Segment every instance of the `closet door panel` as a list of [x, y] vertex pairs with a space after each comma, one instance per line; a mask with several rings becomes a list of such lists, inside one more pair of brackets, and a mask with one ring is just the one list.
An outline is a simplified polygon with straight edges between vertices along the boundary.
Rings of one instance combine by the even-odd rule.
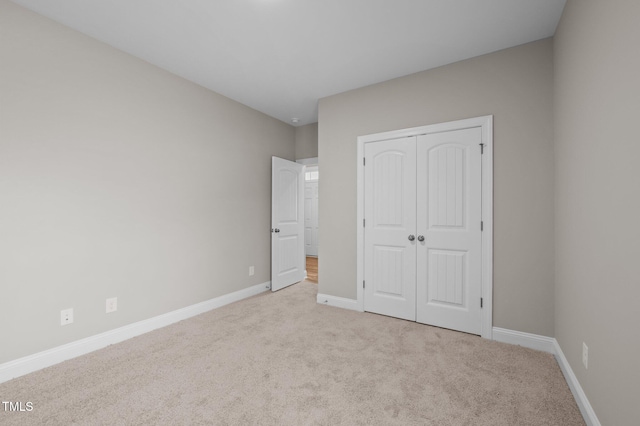
[[417, 321], [480, 335], [481, 327], [480, 304], [481, 286], [481, 128], [472, 128], [418, 136], [417, 142], [417, 234], [424, 240], [417, 243]]
[[[416, 209], [416, 137], [410, 137], [365, 144], [365, 151], [365, 269], [364, 307], [366, 311], [412, 320], [416, 320], [416, 253], [415, 249]], [[414, 240], [409, 239], [413, 234]]]

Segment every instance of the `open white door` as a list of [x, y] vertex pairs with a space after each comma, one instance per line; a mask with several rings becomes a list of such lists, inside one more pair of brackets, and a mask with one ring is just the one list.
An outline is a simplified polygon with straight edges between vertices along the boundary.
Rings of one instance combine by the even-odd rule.
[[305, 279], [304, 209], [304, 165], [293, 162], [276, 157], [272, 157], [272, 190], [271, 251], [272, 255], [271, 270], [271, 286], [273, 292], [295, 283]]

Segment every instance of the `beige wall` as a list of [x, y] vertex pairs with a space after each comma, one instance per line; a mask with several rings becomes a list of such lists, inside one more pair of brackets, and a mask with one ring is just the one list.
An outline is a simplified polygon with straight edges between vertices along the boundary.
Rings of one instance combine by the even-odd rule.
[[[272, 154], [294, 160], [294, 128], [46, 19], [4, 0], [0, 0], [0, 245], [0, 321], [3, 325], [0, 363], [268, 281], [270, 277], [270, 173]], [[59, 326], [60, 310], [73, 307], [76, 323], [63, 327]], [[118, 297], [118, 312], [105, 315], [105, 298]], [[255, 265], [255, 277], [247, 274], [250, 265]]]
[[319, 292], [352, 299], [356, 299], [356, 138], [360, 135], [494, 114], [494, 326], [549, 336], [553, 336], [554, 307], [553, 184], [552, 88], [553, 84], [552, 41], [547, 39], [322, 99], [319, 104], [319, 159], [322, 165], [322, 184], [320, 188], [320, 249]]
[[[638, 270], [640, 251], [640, 139], [635, 125], [640, 117], [640, 58], [638, 43], [640, 39], [640, 2], [634, 1], [568, 1], [554, 41], [555, 59], [556, 217], [556, 337], [602, 425], [637, 425], [640, 418], [639, 394], [640, 370], [638, 363], [640, 351], [640, 280]], [[589, 370], [581, 366], [582, 342], [589, 346]]]
[[295, 132], [295, 159], [314, 158], [318, 156], [318, 123], [314, 123], [304, 126], [296, 127]]

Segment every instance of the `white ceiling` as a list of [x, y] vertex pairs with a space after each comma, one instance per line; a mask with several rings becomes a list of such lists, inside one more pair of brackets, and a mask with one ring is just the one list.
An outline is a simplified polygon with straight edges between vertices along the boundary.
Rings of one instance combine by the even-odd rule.
[[288, 123], [296, 116], [300, 125], [317, 122], [317, 100], [323, 97], [548, 37], [553, 36], [566, 0], [12, 0], [19, 4], [212, 90]]

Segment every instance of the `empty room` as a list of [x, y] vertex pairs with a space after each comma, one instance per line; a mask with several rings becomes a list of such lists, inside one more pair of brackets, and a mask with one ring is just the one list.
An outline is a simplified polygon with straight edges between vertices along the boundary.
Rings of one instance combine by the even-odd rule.
[[630, 426], [639, 424], [640, 280], [635, 261], [640, 257], [640, 138], [629, 127], [640, 115], [640, 2], [633, 0], [268, 0], [172, 1], [0, 0], [0, 424], [441, 425], [581, 425]]

